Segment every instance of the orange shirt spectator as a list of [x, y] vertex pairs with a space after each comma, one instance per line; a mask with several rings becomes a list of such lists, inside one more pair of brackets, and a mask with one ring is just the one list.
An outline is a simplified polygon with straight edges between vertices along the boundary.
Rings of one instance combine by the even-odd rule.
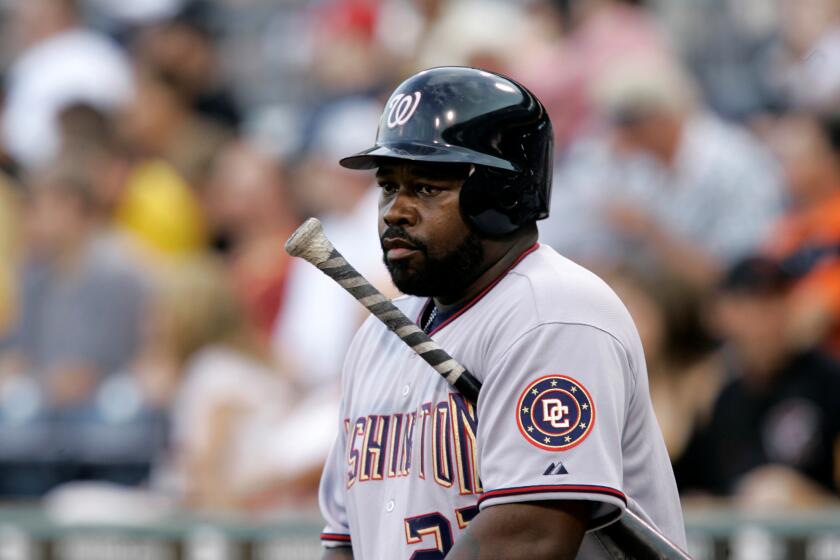
[[800, 278], [793, 295], [793, 336], [804, 345], [823, 339], [834, 354], [840, 356], [840, 162], [836, 147], [832, 147], [825, 129], [811, 117], [794, 117], [783, 121], [779, 127], [780, 139], [777, 143], [787, 182], [792, 209], [779, 223], [767, 246], [768, 253], [781, 260], [786, 268]]

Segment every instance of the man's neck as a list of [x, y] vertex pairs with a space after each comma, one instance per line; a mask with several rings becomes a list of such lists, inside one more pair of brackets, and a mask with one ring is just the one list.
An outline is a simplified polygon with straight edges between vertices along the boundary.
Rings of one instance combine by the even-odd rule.
[[442, 313], [472, 300], [509, 268], [513, 265], [520, 256], [537, 242], [538, 235], [535, 227], [533, 233], [522, 235], [512, 242], [489, 242], [485, 247], [488, 253], [488, 257], [485, 262], [490, 263], [470, 285], [458, 295], [451, 297], [434, 297], [434, 304]]

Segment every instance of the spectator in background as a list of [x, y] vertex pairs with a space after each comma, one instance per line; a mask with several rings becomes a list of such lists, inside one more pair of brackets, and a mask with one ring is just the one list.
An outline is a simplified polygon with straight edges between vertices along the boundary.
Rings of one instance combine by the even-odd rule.
[[307, 29], [312, 49], [308, 63], [314, 88], [313, 98], [322, 104], [337, 100], [344, 96], [369, 95], [377, 91], [393, 77], [389, 74], [391, 66], [387, 54], [374, 37], [380, 2], [368, 0], [329, 0], [316, 7], [312, 12], [312, 19]]
[[244, 141], [228, 145], [220, 154], [204, 197], [204, 209], [217, 246], [224, 248], [229, 258], [228, 266], [233, 278], [233, 284], [239, 298], [243, 301], [246, 312], [266, 340], [270, 338], [275, 321], [280, 314], [285, 296], [285, 287], [290, 258], [283, 248], [297, 221], [289, 202], [283, 171], [278, 162]]
[[229, 131], [203, 118], [192, 109], [190, 95], [184, 91], [181, 82], [172, 75], [160, 69], [152, 67], [139, 67], [136, 78], [137, 91], [131, 103], [122, 109], [118, 123], [125, 138], [144, 158], [162, 160], [173, 166], [192, 188], [199, 190], [203, 188], [212, 167], [213, 160], [231, 136]]
[[124, 149], [115, 141], [107, 115], [86, 104], [72, 104], [61, 110], [58, 117], [61, 155], [29, 180], [24, 189], [30, 206], [24, 220], [28, 234], [22, 247], [18, 316], [4, 352], [8, 376], [0, 390], [0, 478], [3, 482], [0, 492], [36, 496], [56, 484], [79, 478], [97, 478], [134, 484], [147, 477], [150, 461], [162, 439], [162, 422], [142, 406], [134, 383], [123, 368], [134, 355], [139, 336], [139, 322], [144, 314], [148, 269], [138, 264], [135, 247], [116, 230], [111, 219], [115, 201], [120, 196], [127, 164]]
[[[20, 220], [20, 204], [18, 186], [13, 174], [18, 171], [6, 152], [5, 147], [0, 136], [0, 337], [4, 336], [11, 323], [14, 310], [14, 273], [17, 255]], [[0, 122], [2, 122], [2, 110], [5, 100], [5, 84], [0, 76]]]
[[7, 372], [16, 375], [31, 375], [44, 389], [50, 406], [60, 408], [82, 406], [91, 399], [100, 381], [105, 377], [122, 369], [134, 355], [139, 341], [139, 328], [143, 310], [145, 289], [137, 276], [100, 243], [101, 217], [90, 176], [97, 170], [86, 168], [85, 162], [65, 160], [57, 163], [32, 177], [29, 182], [25, 223], [27, 257], [19, 272], [20, 309], [10, 334], [0, 346]]
[[750, 257], [736, 264], [724, 278], [714, 303], [714, 323], [725, 344], [730, 380], [724, 387], [714, 406], [709, 424], [702, 429], [684, 458], [680, 484], [687, 489], [699, 489], [730, 498], [739, 506], [769, 509], [837, 504], [840, 481], [837, 477], [840, 460], [840, 365], [821, 352], [793, 348], [787, 336], [791, 280], [778, 264], [766, 258]]
[[153, 70], [141, 69], [138, 74], [137, 93], [132, 103], [124, 108], [118, 116], [117, 125], [119, 133], [134, 153], [135, 162], [127, 178], [124, 193], [115, 210], [116, 219], [122, 228], [137, 239], [154, 255], [178, 255], [199, 252], [207, 246], [206, 223], [200, 204], [200, 193], [208, 179], [214, 159], [228, 139], [227, 134], [221, 129], [204, 121], [195, 115], [177, 85], [164, 75]]
[[840, 101], [840, 72], [836, 71], [840, 63], [840, 5], [834, 0], [782, 0], [780, 18], [780, 40], [776, 50], [774, 63], [775, 77], [789, 95], [795, 107], [819, 110], [833, 110]]
[[646, 58], [673, 62], [675, 54], [661, 33], [657, 22], [650, 11], [629, 0], [545, 0], [532, 6], [529, 15], [536, 30], [528, 34], [531, 38], [528, 48], [516, 47], [509, 49], [514, 58], [515, 76], [528, 85], [547, 107], [554, 128], [557, 149], [563, 149], [579, 137], [592, 131], [599, 119], [592, 96], [594, 87], [599, 79], [621, 65], [628, 59]]
[[778, 64], [772, 51], [778, 36], [781, 1], [749, 1], [746, 5], [744, 0], [710, 0], [698, 2], [691, 0], [669, 0], [654, 2], [658, 23], [666, 29], [682, 58], [702, 87], [709, 106], [726, 119], [745, 121], [766, 111], [784, 110], [790, 103], [786, 92], [782, 91], [777, 76], [772, 75]]
[[146, 351], [146, 367], [138, 369], [150, 397], [165, 406], [171, 406], [173, 439], [168, 464], [162, 465], [157, 478], [158, 486], [179, 496], [187, 506], [198, 509], [242, 511], [250, 507], [251, 499], [274, 480], [281, 479], [286, 483], [276, 500], [281, 501], [302, 495], [313, 497], [317, 476], [334, 434], [333, 416], [323, 410], [323, 403], [305, 402], [301, 408], [306, 421], [296, 422], [294, 409], [299, 403], [295, 388], [273, 367], [268, 345], [257, 334], [236, 298], [223, 268], [215, 261], [200, 257], [180, 261], [165, 272], [161, 279]]
[[104, 110], [111, 110], [127, 101], [133, 92], [130, 66], [122, 51], [106, 38], [81, 26], [78, 0], [28, 0], [13, 3], [13, 28], [19, 35], [20, 51], [8, 73], [8, 92], [2, 126], [3, 139], [10, 153], [23, 165], [30, 168], [44, 164], [57, 154], [59, 140], [56, 119], [59, 111], [70, 103], [84, 102]]
[[[79, 103], [68, 105], [58, 115], [60, 138], [60, 152], [59, 161], [66, 162], [73, 167], [84, 171], [95, 201], [95, 215], [97, 247], [102, 256], [108, 259], [145, 284], [151, 280], [151, 268], [142, 244], [115, 221], [118, 210], [124, 211], [127, 204], [132, 202], [126, 191], [137, 178], [134, 159], [126, 143], [118, 136], [113, 117], [89, 105]], [[178, 206], [174, 204], [163, 208], [163, 212], [177, 211]], [[147, 197], [146, 207], [151, 206]], [[173, 242], [179, 239], [173, 235]]]
[[806, 347], [818, 344], [827, 339], [827, 348], [840, 359], [840, 131], [840, 120], [823, 119], [802, 114], [783, 118], [775, 128], [774, 144], [779, 153], [784, 171], [790, 204], [789, 209], [776, 226], [767, 244], [768, 253], [783, 261], [790, 271], [801, 278], [797, 283], [791, 311], [791, 335], [798, 346]]
[[672, 464], [679, 461], [696, 429], [709, 421], [712, 406], [723, 381], [718, 357], [712, 339], [705, 329], [700, 312], [701, 297], [678, 280], [656, 270], [641, 270], [627, 266], [605, 273], [604, 278], [626, 305], [639, 332], [645, 354], [652, 402]]
[[414, 70], [446, 65], [460, 65], [477, 67], [500, 73], [509, 73], [518, 53], [529, 50], [525, 44], [529, 36], [529, 29], [525, 11], [520, 3], [491, 0], [455, 0], [442, 5], [435, 21], [430, 22], [418, 45]]
[[[402, 69], [403, 73], [410, 74], [415, 65], [416, 54], [422, 43], [426, 40], [429, 31], [440, 18], [442, 13], [449, 2], [445, 0], [389, 0], [381, 3], [375, 24], [374, 34], [377, 41], [394, 61], [394, 67]], [[396, 28], [400, 29], [400, 34], [392, 31]]]
[[[381, 104], [368, 99], [354, 98], [335, 104], [322, 113], [313, 132], [309, 150], [297, 163], [290, 186], [291, 197], [300, 214], [319, 218], [333, 243], [357, 269], [381, 289], [388, 289], [390, 282], [383, 262], [376, 229], [378, 189], [374, 188], [369, 177], [351, 172], [338, 165], [339, 157], [368, 147], [371, 140], [365, 131], [371, 130], [381, 114]], [[293, 259], [289, 268], [284, 303], [275, 323], [273, 340], [276, 354], [289, 370], [298, 375], [300, 382], [322, 393], [326, 384], [336, 388], [346, 349], [366, 313], [356, 300], [316, 268], [301, 259]]]
[[202, 117], [224, 128], [234, 130], [239, 127], [242, 117], [232, 92], [220, 79], [218, 54], [216, 44], [219, 38], [218, 25], [213, 19], [217, 16], [208, 0], [191, 0], [167, 21], [141, 30], [134, 47], [135, 55], [140, 67], [151, 68], [169, 77], [184, 95], [193, 111]]
[[15, 308], [14, 268], [17, 261], [17, 248], [19, 232], [19, 194], [11, 179], [0, 172], [0, 339], [4, 336], [12, 321]]
[[624, 60], [621, 67], [606, 75], [598, 86], [597, 97], [601, 111], [612, 124], [608, 134], [578, 145], [559, 166], [553, 199], [552, 217], [546, 223], [546, 240], [562, 253], [588, 261], [627, 259], [652, 263], [698, 290], [713, 286], [722, 270], [761, 243], [781, 209], [781, 191], [775, 165], [769, 154], [745, 131], [725, 122], [703, 109], [687, 77], [679, 68], [648, 60]]
[[7, 102], [7, 89], [8, 85], [6, 76], [0, 74], [0, 173], [4, 176], [9, 178], [15, 181], [19, 181], [21, 170], [18, 162], [12, 157], [6, 144], [2, 132], [4, 126], [2, 122], [5, 117], [5, 109]]
[[[15, 177], [18, 170], [6, 152], [5, 147], [0, 137], [0, 339], [5, 335], [12, 321], [15, 306], [14, 301], [16, 296], [14, 283], [15, 267], [17, 263], [20, 225], [20, 212], [21, 208], [19, 186]], [[5, 99], [5, 85], [0, 77], [0, 123], [2, 119], [2, 109]]]
[[112, 225], [115, 210], [125, 192], [126, 183], [130, 174], [133, 162], [127, 146], [118, 136], [112, 116], [84, 103], [76, 103], [64, 107], [58, 116], [61, 158], [83, 162], [83, 165], [97, 170], [90, 177], [103, 226], [112, 234], [116, 232]]

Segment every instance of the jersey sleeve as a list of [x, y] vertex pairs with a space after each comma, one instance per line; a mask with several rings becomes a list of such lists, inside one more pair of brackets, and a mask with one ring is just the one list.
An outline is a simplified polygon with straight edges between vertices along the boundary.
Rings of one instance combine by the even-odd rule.
[[350, 522], [347, 510], [346, 461], [347, 439], [351, 421], [347, 420], [349, 407], [348, 400], [351, 396], [353, 387], [352, 372], [356, 369], [360, 348], [360, 341], [376, 319], [371, 315], [365, 322], [355, 335], [347, 351], [341, 377], [342, 394], [340, 408], [338, 432], [325, 463], [319, 489], [319, 506], [326, 523], [321, 535], [321, 542], [326, 548], [345, 547], [351, 546]]
[[342, 470], [346, 436], [344, 426], [342, 425], [325, 463], [324, 469], [319, 488], [319, 503], [321, 512], [326, 524], [320, 536], [322, 544], [328, 548], [347, 546], [351, 546], [351, 541], [348, 518], [345, 506], [346, 490]]
[[585, 325], [551, 323], [536, 327], [493, 356], [486, 373], [478, 405], [479, 426], [480, 474], [485, 492], [478, 502], [481, 508], [507, 503], [547, 500], [582, 500], [592, 502], [592, 529], [606, 525], [618, 518], [627, 504], [622, 487], [622, 428], [634, 378], [629, 356], [617, 339], [602, 330]]

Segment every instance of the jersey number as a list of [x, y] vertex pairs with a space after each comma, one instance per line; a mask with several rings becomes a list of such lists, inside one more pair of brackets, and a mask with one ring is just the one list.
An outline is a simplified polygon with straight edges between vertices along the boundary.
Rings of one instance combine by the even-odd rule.
[[[453, 546], [453, 538], [451, 524], [448, 518], [439, 512], [435, 512], [419, 516], [404, 519], [406, 538], [407, 544], [417, 544], [422, 542], [425, 537], [431, 535], [435, 540], [435, 548], [427, 548], [415, 551], [409, 560], [442, 560]], [[471, 520], [477, 515], [479, 510], [477, 506], [469, 506], [455, 511], [459, 528], [465, 529]]]

